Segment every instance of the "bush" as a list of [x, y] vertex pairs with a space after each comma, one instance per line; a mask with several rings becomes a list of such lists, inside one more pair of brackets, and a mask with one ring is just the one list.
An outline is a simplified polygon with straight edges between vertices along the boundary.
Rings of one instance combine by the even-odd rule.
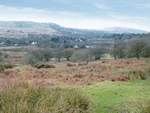
[[88, 82], [87, 85], [95, 85], [95, 83]]
[[136, 80], [137, 79], [146, 80], [147, 78], [147, 76], [148, 72], [146, 71], [140, 71], [136, 70], [132, 70], [128, 72], [122, 72], [122, 74], [128, 74], [128, 78], [130, 79], [132, 79], [130, 77], [132, 76], [130, 75], [135, 75]]
[[30, 66], [35, 67], [39, 69], [44, 68], [57, 68], [55, 66], [46, 64], [34, 64]]
[[1, 64], [0, 67], [0, 71], [4, 70], [5, 69], [11, 69], [15, 67], [16, 65], [9, 64], [5, 65], [7, 64]]
[[77, 74], [75, 75], [74, 76], [74, 77], [79, 78], [83, 78], [83, 75], [81, 74]]
[[6, 58], [10, 55], [6, 54], [5, 53], [4, 58]]
[[68, 68], [69, 67], [76, 66], [76, 64], [67, 63]]
[[19, 52], [23, 52], [24, 51], [23, 48], [11, 48], [7, 49], [2, 49], [2, 51], [8, 51]]
[[27, 83], [20, 83], [16, 84], [11, 84], [4, 87], [3, 88], [0, 93], [0, 112], [3, 113], [91, 113], [91, 101], [81, 90], [77, 89], [61, 88], [57, 87], [53, 88], [48, 88], [40, 86], [32, 86]]

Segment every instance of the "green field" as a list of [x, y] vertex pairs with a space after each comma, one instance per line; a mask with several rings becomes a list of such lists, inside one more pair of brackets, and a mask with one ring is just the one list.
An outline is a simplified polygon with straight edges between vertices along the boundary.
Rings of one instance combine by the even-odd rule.
[[94, 113], [111, 113], [109, 112], [115, 113], [120, 112], [118, 113], [123, 113], [123, 112], [127, 113], [127, 112], [131, 113], [138, 112], [143, 112], [141, 111], [141, 107], [140, 105], [146, 106], [145, 100], [149, 100], [150, 98], [150, 79], [146, 79], [148, 80], [140, 80], [125, 82], [113, 82], [107, 81], [100, 83], [94, 84], [96, 85], [91, 85], [84, 87], [85, 92], [91, 96], [95, 104]]

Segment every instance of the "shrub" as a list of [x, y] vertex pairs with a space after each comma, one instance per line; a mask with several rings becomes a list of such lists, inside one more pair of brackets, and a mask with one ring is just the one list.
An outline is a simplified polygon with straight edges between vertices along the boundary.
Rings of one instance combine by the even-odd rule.
[[57, 87], [53, 88], [45, 88], [47, 87], [29, 85], [28, 83], [21, 83], [15, 84], [16, 83], [8, 85], [4, 87], [3, 87], [0, 93], [0, 112], [3, 113], [91, 113], [91, 101], [82, 91], [78, 89], [62, 88]]
[[46, 64], [34, 64], [30, 66], [35, 67], [39, 69], [44, 68], [57, 68], [55, 66]]
[[0, 67], [0, 71], [4, 70], [5, 69], [11, 69], [15, 67], [16, 65], [9, 64], [5, 65], [7, 64], [1, 64]]
[[95, 85], [95, 83], [88, 82], [87, 85]]
[[6, 58], [10, 55], [6, 54], [5, 53], [4, 58]]
[[81, 74], [77, 74], [73, 77], [79, 78], [83, 78], [83, 75]]
[[69, 67], [76, 66], [76, 64], [73, 64], [67, 63], [68, 68]]
[[126, 73], [124, 72], [121, 73], [124, 74], [128, 74], [128, 75], [129, 80], [131, 75], [135, 75], [136, 79], [138, 79], [145, 80], [147, 77], [147, 72], [145, 71], [132, 70]]
[[82, 63], [80, 61], [79, 66], [89, 65], [87, 64], [90, 62], [87, 61]]
[[103, 60], [102, 63], [103, 63], [107, 62]]

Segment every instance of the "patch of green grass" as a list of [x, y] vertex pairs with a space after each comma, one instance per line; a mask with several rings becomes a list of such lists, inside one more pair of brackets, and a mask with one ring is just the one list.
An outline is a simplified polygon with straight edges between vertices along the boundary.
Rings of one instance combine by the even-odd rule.
[[65, 83], [63, 82], [57, 82], [61, 85], [63, 85]]
[[95, 104], [95, 109], [94, 113], [108, 113], [113, 112], [111, 113], [124, 112], [137, 112], [135, 113], [141, 112], [142, 108], [139, 107], [139, 100], [142, 101], [146, 99], [146, 100], [150, 100], [150, 96], [149, 98], [150, 92], [150, 79], [148, 79], [143, 81], [141, 80], [132, 81], [126, 82], [113, 82], [107, 81], [99, 83], [98, 83], [95, 85], [89, 86], [84, 88], [84, 91], [92, 96]]
[[95, 85], [95, 83], [93, 83], [89, 82], [89, 83], [86, 84], [88, 85]]
[[26, 74], [25, 73], [28, 71], [24, 70], [20, 72], [21, 77], [22, 76]]

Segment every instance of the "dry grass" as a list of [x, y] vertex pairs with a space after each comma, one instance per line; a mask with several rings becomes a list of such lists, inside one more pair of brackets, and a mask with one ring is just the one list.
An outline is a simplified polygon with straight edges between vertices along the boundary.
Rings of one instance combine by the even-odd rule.
[[68, 88], [59, 88], [61, 87], [48, 88], [40, 86], [36, 86], [32, 84], [32, 85], [28, 83], [22, 81], [18, 82], [19, 81], [12, 82], [11, 80], [11, 83], [6, 83], [1, 86], [0, 97], [0, 112], [3, 113], [51, 113], [49, 112], [58, 113], [90, 113], [91, 111], [91, 101], [88, 96], [85, 95], [82, 91], [78, 89]]
[[68, 62], [60, 62], [52, 61], [45, 63], [48, 64], [53, 65], [57, 67], [53, 69], [37, 69], [30, 66], [17, 67], [17, 68], [5, 70], [4, 71], [0, 73], [1, 76], [0, 77], [2, 79], [18, 79], [31, 80], [31, 81], [36, 79], [38, 84], [49, 85], [57, 85], [61, 83], [62, 86], [62, 82], [65, 85], [87, 85], [85, 84], [90, 83], [101, 82], [106, 80], [115, 81], [128, 81], [134, 77], [134, 74], [129, 77], [129, 73], [135, 71], [137, 72], [137, 70], [145, 73], [150, 67], [150, 65], [149, 63], [145, 63], [150, 59], [143, 59], [139, 60], [131, 59], [122, 59], [118, 60], [108, 60], [104, 62], [102, 61], [97, 61], [91, 62], [87, 65], [85, 65], [79, 66], [76, 62], [75, 66], [67, 67]]

